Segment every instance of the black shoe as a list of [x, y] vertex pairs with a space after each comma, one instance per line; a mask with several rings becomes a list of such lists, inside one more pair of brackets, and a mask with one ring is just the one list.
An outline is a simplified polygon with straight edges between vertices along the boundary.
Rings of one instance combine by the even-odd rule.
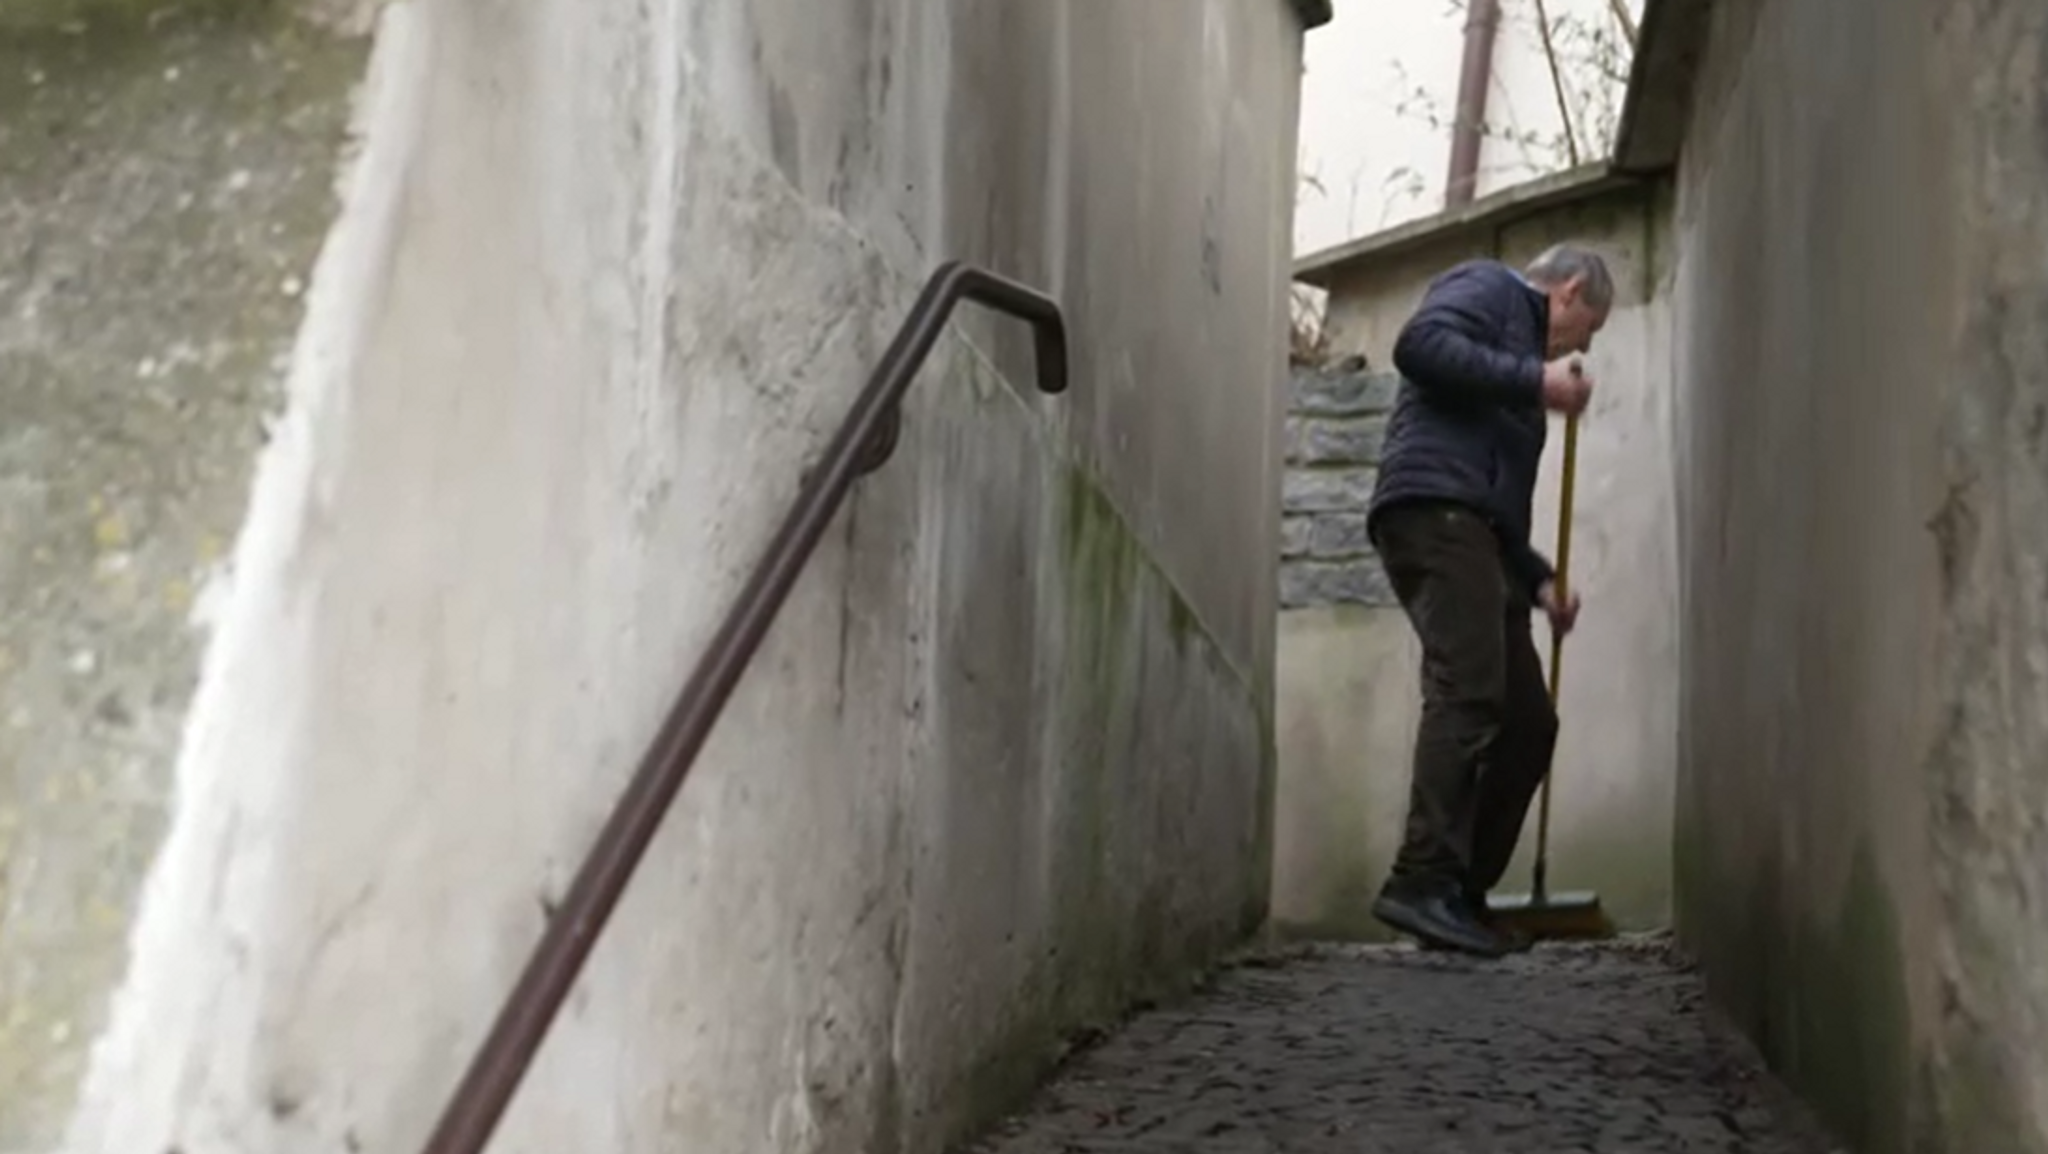
[[[1486, 906], [1483, 899], [1473, 899], [1468, 896], [1466, 902], [1475, 919], [1490, 930], [1499, 938], [1508, 953], [1519, 953], [1529, 951], [1535, 943], [1532, 937], [1502, 923]], [[1452, 948], [1423, 940], [1421, 946], [1425, 951], [1438, 952]]]
[[1392, 928], [1420, 939], [1422, 944], [1487, 958], [1500, 958], [1510, 951], [1508, 943], [1481, 922], [1455, 889], [1404, 891], [1390, 885], [1380, 893], [1372, 908], [1374, 917]]
[[1535, 940], [1529, 935], [1490, 918], [1486, 918], [1482, 921], [1502, 942], [1508, 953], [1522, 953], [1531, 950]]
[[1467, 903], [1477, 919], [1501, 939], [1508, 952], [1513, 953], [1525, 952], [1533, 948], [1534, 938], [1506, 924], [1490, 909], [1483, 894], [1475, 896], [1467, 894]]

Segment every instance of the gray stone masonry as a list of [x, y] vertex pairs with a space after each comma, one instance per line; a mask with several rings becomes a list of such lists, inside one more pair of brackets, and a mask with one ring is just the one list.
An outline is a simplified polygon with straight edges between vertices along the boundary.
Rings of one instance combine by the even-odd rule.
[[1345, 364], [1336, 367], [1297, 369], [1291, 378], [1286, 437], [1286, 471], [1283, 483], [1283, 539], [1279, 587], [1282, 609], [1335, 604], [1390, 605], [1396, 603], [1365, 532], [1365, 515], [1372, 491], [1387, 418], [1398, 381], [1397, 375]]
[[1705, 1015], [1701, 983], [1660, 938], [1595, 946], [1549, 946], [1493, 964], [1419, 952], [1410, 947], [1317, 947], [1289, 961], [1233, 970], [1185, 1005], [1142, 1015], [1103, 1044], [1071, 1060], [1032, 1108], [974, 1148], [981, 1154], [1765, 1154], [1841, 1154], [1739, 1043]]

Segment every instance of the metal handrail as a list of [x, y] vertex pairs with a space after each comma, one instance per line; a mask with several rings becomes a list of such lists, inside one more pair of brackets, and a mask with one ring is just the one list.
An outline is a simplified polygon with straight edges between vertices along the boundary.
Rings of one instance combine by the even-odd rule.
[[951, 261], [935, 271], [815, 467], [805, 475], [797, 498], [692, 674], [595, 842], [424, 1146], [424, 1154], [482, 1154], [595, 944], [752, 657], [857, 477], [877, 469], [892, 456], [900, 426], [900, 403], [961, 299], [1028, 321], [1035, 329], [1037, 385], [1044, 394], [1064, 393], [1068, 383], [1066, 330], [1060, 307], [1051, 297], [977, 268]]

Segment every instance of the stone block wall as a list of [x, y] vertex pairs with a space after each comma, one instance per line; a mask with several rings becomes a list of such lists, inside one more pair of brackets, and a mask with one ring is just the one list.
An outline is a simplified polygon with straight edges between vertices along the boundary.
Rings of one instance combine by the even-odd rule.
[[1286, 427], [1286, 467], [1283, 489], [1283, 524], [1279, 598], [1283, 610], [1335, 605], [1391, 606], [1396, 602], [1366, 533], [1366, 517], [1387, 422], [1399, 377], [1391, 371], [1373, 371], [1353, 360], [1329, 368], [1298, 368], [1291, 378]]

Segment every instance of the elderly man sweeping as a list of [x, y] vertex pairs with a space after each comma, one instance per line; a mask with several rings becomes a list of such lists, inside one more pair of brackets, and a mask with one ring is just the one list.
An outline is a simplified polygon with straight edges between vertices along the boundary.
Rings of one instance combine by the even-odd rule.
[[1578, 360], [1604, 325], [1613, 300], [1613, 280], [1600, 256], [1569, 245], [1552, 248], [1521, 273], [1494, 260], [1463, 263], [1437, 278], [1397, 340], [1392, 358], [1402, 378], [1387, 432], [1368, 528], [1387, 575], [1422, 645], [1422, 713], [1413, 760], [1411, 796], [1403, 843], [1372, 912], [1379, 920], [1432, 946], [1493, 958], [1526, 946], [1528, 940], [1494, 921], [1485, 902], [1512, 857], [1532, 798], [1549, 771], [1558, 725], [1532, 636], [1531, 614], [1540, 607], [1560, 636], [1571, 629], [1580, 608], [1577, 596], [1560, 588], [1552, 566], [1530, 543], [1533, 495], [1550, 411], [1574, 417], [1586, 407], [1594, 385]]

